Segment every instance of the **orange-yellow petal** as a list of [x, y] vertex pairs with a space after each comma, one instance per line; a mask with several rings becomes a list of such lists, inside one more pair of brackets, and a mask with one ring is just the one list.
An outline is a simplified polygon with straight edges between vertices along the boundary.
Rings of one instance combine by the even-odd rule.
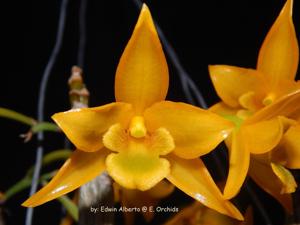
[[230, 116], [235, 116], [237, 114], [238, 110], [238, 109], [230, 107], [223, 102], [218, 102], [220, 103], [217, 103], [210, 107], [209, 110], [223, 117], [229, 116], [232, 115]]
[[293, 169], [300, 169], [300, 123], [299, 125], [290, 127], [286, 133], [285, 133], [279, 146], [278, 149], [276, 149], [272, 155], [272, 158], [277, 162], [278, 162], [288, 168]]
[[245, 126], [240, 129], [243, 129], [244, 141], [245, 145], [250, 152], [256, 154], [260, 154], [265, 153], [271, 150], [276, 146], [278, 145], [282, 137], [283, 133], [283, 125], [280, 118], [274, 118], [274, 119], [262, 121], [257, 123]]
[[148, 7], [144, 3], [139, 18], [132, 35], [121, 58], [116, 72], [115, 89], [115, 96], [117, 101], [131, 103], [134, 107], [137, 114], [141, 114], [143, 110], [154, 103], [165, 99], [167, 92], [169, 79], [168, 74], [168, 67], [157, 32], [156, 30]]
[[289, 115], [289, 119], [290, 118], [299, 122], [300, 122], [300, 108], [299, 108], [291, 114]]
[[174, 151], [175, 145], [174, 140], [170, 133], [167, 129], [163, 128], [158, 128], [158, 129], [154, 131], [155, 132], [151, 135], [148, 145], [149, 143], [149, 150], [152, 152], [156, 152], [160, 155], [165, 155], [169, 154], [173, 149]]
[[189, 159], [198, 157], [207, 153], [214, 149], [217, 145], [227, 137], [233, 128], [234, 124], [209, 111], [186, 104], [167, 101], [162, 101], [164, 102], [156, 103], [145, 111], [144, 115], [147, 128], [152, 132], [161, 127], [166, 128], [171, 134], [174, 139], [176, 148], [174, 150], [175, 154], [181, 157]]
[[298, 65], [299, 55], [299, 51], [295, 29], [293, 24], [292, 17], [293, 0], [287, 0], [284, 6], [275, 22], [268, 33], [266, 37], [260, 50], [257, 65], [257, 69], [263, 73], [266, 77], [265, 78], [269, 81], [270, 85], [274, 88], [281, 85], [280, 82], [285, 79], [294, 80], [296, 73]]
[[249, 169], [249, 174], [254, 181], [264, 190], [271, 195], [281, 203], [281, 205], [285, 207], [285, 208], [288, 212], [292, 212], [292, 202], [291, 195], [289, 194], [281, 194], [282, 187], [282, 183], [274, 173], [269, 163], [263, 163], [253, 157], [251, 157], [251, 161]]
[[102, 173], [105, 169], [105, 158], [109, 152], [104, 148], [99, 151], [90, 153], [89, 153], [78, 150], [75, 151], [71, 156], [64, 164], [58, 172], [50, 182], [44, 187], [24, 202], [22, 205], [26, 207], [34, 207], [59, 197], [74, 190], [84, 184], [91, 180]]
[[241, 110], [229, 107], [224, 103], [222, 102], [220, 102], [216, 104], [209, 108], [209, 110], [217, 114], [230, 121], [234, 124], [236, 128], [239, 128], [242, 124], [244, 120], [239, 116], [240, 112], [243, 111], [247, 111], [245, 110]]
[[258, 80], [259, 75], [257, 71], [252, 69], [247, 69], [233, 66], [221, 65], [210, 65], [209, 68], [209, 73], [215, 89], [219, 97], [228, 105], [235, 108], [240, 106], [239, 99], [242, 95], [250, 91], [253, 91], [259, 82], [259, 78]]
[[188, 160], [182, 159], [174, 155], [169, 155], [168, 158], [171, 164], [171, 171], [167, 178], [173, 184], [188, 195], [200, 202], [206, 206], [219, 212], [237, 219], [242, 221], [243, 217], [239, 211], [233, 204], [226, 200], [224, 200], [222, 194], [213, 180], [201, 159], [196, 159]]
[[127, 147], [128, 149], [129, 138], [128, 134], [124, 128], [119, 123], [111, 126], [108, 130], [103, 136], [103, 143], [106, 148], [110, 150], [118, 152], [123, 151], [125, 151]]
[[229, 170], [227, 179], [224, 190], [224, 196], [226, 199], [230, 199], [237, 195], [244, 182], [245, 178], [246, 178], [249, 166], [250, 157], [250, 153], [246, 145], [245, 144], [245, 138], [240, 131], [236, 130], [232, 133], [232, 135], [229, 142], [232, 146], [229, 146]]
[[108, 130], [110, 126], [116, 123], [120, 123], [124, 125], [128, 124], [129, 120], [132, 115], [132, 108], [130, 104], [124, 103], [112, 103], [103, 106], [91, 108], [83, 108], [55, 114], [52, 117], [58, 125], [64, 132], [73, 144], [80, 150], [90, 152], [99, 150], [103, 147], [102, 138], [103, 134]]
[[106, 162], [107, 170], [109, 174], [117, 183], [126, 188], [131, 189], [138, 189], [142, 191], [148, 190], [154, 186], [169, 174], [169, 162], [165, 159], [159, 158], [159, 155], [149, 151], [148, 147], [145, 143], [137, 141], [131, 141], [129, 144], [128, 149], [117, 154], [112, 153], [107, 157]]
[[273, 163], [271, 163], [271, 167], [274, 173], [279, 179], [282, 183], [282, 187], [281, 194], [287, 193], [291, 193], [295, 192], [296, 188], [297, 188], [297, 184], [291, 172], [279, 164]]
[[246, 120], [244, 124], [250, 124], [265, 120], [268, 120], [278, 116], [286, 116], [284, 117], [296, 116], [295, 113], [299, 113], [300, 111], [300, 90], [298, 90], [284, 96], [273, 103], [267, 106], [260, 110], [251, 117]]

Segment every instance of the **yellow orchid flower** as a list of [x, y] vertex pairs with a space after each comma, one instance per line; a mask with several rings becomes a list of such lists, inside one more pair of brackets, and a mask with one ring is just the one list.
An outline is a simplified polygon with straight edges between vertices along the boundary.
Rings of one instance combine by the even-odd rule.
[[[296, 156], [299, 158], [293, 160], [294, 167], [300, 166], [294, 162], [300, 159], [300, 147], [298, 138], [293, 138], [299, 135], [298, 126], [292, 128], [295, 124], [298, 116], [299, 118], [300, 94], [300, 83], [295, 81], [296, 72], [298, 66], [299, 52], [298, 45], [292, 18], [292, 14], [293, 0], [287, 0], [277, 19], [268, 33], [259, 52], [258, 60], [256, 69], [250, 69], [224, 65], [219, 65], [209, 66], [210, 75], [217, 93], [222, 100], [211, 108], [211, 110], [235, 122], [236, 126], [235, 130], [226, 141], [229, 148], [230, 159], [230, 167], [227, 182], [225, 186], [224, 193], [225, 198], [231, 198], [237, 194], [244, 181], [248, 171], [251, 156], [250, 176], [266, 190], [282, 202], [290, 202], [290, 197], [279, 196], [281, 187], [280, 185], [285, 182], [282, 175], [279, 171], [284, 171], [275, 164], [271, 165], [271, 161], [267, 160], [256, 162], [255, 164], [264, 162], [265, 166], [253, 166], [258, 154], [263, 154], [271, 151], [275, 151], [279, 145], [285, 145], [284, 149], [291, 148], [290, 156]], [[281, 182], [268, 179], [265, 178], [268, 176], [276, 179], [280, 178]], [[288, 189], [290, 192], [295, 183], [291, 182]], [[271, 185], [271, 183], [278, 183], [278, 185]], [[259, 168], [264, 171], [255, 170]], [[288, 164], [292, 162], [285, 162]]]
[[211, 112], [187, 104], [164, 101], [168, 88], [168, 69], [166, 61], [149, 9], [144, 5], [132, 35], [121, 58], [116, 72], [115, 87], [116, 102], [98, 107], [73, 110], [56, 114], [52, 117], [59, 126], [78, 149], [72, 154], [49, 184], [23, 203], [23, 206], [32, 207], [39, 205], [72, 191], [105, 171], [119, 184], [125, 188], [145, 191], [150, 189], [165, 178], [187, 194], [209, 207], [219, 212], [241, 220], [243, 218], [240, 213], [229, 201], [225, 200], [202, 161], [198, 157], [209, 152], [228, 136], [234, 126], [231, 122]]

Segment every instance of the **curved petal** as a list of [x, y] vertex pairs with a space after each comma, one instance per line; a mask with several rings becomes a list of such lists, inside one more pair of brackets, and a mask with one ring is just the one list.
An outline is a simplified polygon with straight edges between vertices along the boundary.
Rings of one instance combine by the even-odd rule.
[[292, 211], [292, 199], [290, 194], [281, 194], [282, 184], [281, 182], [273, 172], [271, 167], [270, 164], [261, 163], [253, 157], [251, 157], [251, 161], [249, 169], [249, 174], [254, 181], [265, 191], [271, 195], [280, 202], [282, 206], [284, 206], [287, 211], [291, 213]]
[[209, 65], [209, 73], [215, 89], [219, 97], [228, 105], [232, 107], [239, 107], [239, 98], [244, 94], [250, 91], [253, 91], [259, 82], [258, 76], [258, 71], [251, 69], [247, 69], [233, 66], [221, 65]]
[[285, 133], [279, 146], [272, 154], [272, 159], [287, 167], [291, 169], [300, 169], [300, 123], [299, 125], [290, 127], [286, 133]]
[[246, 120], [244, 124], [249, 124], [258, 122], [264, 120], [268, 120], [278, 116], [283, 116], [287, 117], [294, 116], [296, 112], [300, 113], [300, 103], [299, 105], [300, 99], [300, 89], [289, 94], [284, 96], [273, 103], [267, 106], [260, 110], [251, 117], [250, 117]]
[[115, 87], [115, 96], [117, 101], [131, 103], [134, 107], [137, 114], [141, 114], [143, 110], [154, 103], [165, 99], [167, 92], [169, 79], [168, 72], [168, 68], [166, 60], [148, 7], [144, 4], [140, 14], [139, 18], [132, 35], [121, 58], [116, 72]]
[[297, 71], [299, 56], [299, 52], [296, 34], [295, 31], [292, 19], [292, 14], [293, 0], [287, 0], [277, 19], [271, 28], [266, 37], [260, 50], [258, 60], [257, 69], [265, 74], [266, 78], [270, 83], [274, 87], [280, 85], [280, 80], [285, 79], [294, 80]]
[[291, 114], [289, 115], [289, 119], [290, 118], [299, 122], [300, 124], [300, 106], [298, 109]]
[[74, 151], [71, 156], [64, 164], [58, 172], [50, 182], [44, 187], [24, 202], [21, 206], [30, 207], [34, 207], [59, 197], [74, 190], [84, 184], [91, 180], [100, 174], [105, 170], [105, 158], [109, 152], [104, 148], [100, 151], [89, 153], [83, 152], [79, 150]]
[[210, 175], [203, 162], [199, 159], [186, 160], [179, 158], [174, 155], [169, 155], [168, 159], [171, 164], [171, 171], [167, 178], [173, 184], [188, 195], [200, 202], [206, 206], [219, 212], [226, 215], [230, 216], [239, 220], [243, 220], [243, 217], [235, 206], [231, 202], [224, 200], [222, 195], [220, 191]]
[[228, 142], [232, 144], [229, 148], [229, 170], [227, 179], [224, 190], [224, 196], [226, 199], [230, 199], [234, 197], [239, 191], [243, 184], [248, 172], [250, 157], [250, 153], [246, 145], [245, 144], [245, 139], [242, 134], [242, 133], [236, 130], [232, 133], [231, 140]]
[[217, 103], [210, 107], [209, 110], [223, 117], [230, 116], [228, 115], [234, 116], [236, 115], [239, 109], [234, 108], [230, 107], [223, 102], [218, 102], [220, 103]]
[[167, 101], [154, 104], [154, 105], [146, 110], [144, 114], [146, 125], [150, 132], [152, 132], [161, 127], [166, 128], [171, 134], [175, 142], [175, 147], [174, 151], [176, 155], [187, 159], [196, 158], [209, 152], [215, 148], [218, 144], [226, 138], [233, 128], [234, 124], [209, 111], [186, 104]]
[[230, 121], [234, 124], [236, 128], [238, 128], [242, 125], [244, 120], [239, 116], [240, 112], [245, 110], [243, 110], [235, 109], [227, 106], [227, 105], [222, 102], [220, 102], [216, 104], [209, 108], [209, 110], [215, 113], [216, 113], [226, 119]]
[[275, 163], [271, 163], [271, 167], [274, 173], [279, 179], [282, 183], [282, 187], [281, 194], [287, 193], [291, 193], [295, 192], [296, 188], [297, 188], [297, 184], [291, 172], [280, 165]]
[[132, 108], [130, 104], [124, 103], [113, 103], [102, 106], [91, 108], [85, 108], [67, 111], [61, 113], [57, 113], [52, 116], [53, 119], [63, 131], [74, 145], [80, 150], [90, 152], [99, 150], [103, 147], [102, 138], [103, 134], [107, 131], [110, 126], [116, 123], [120, 123], [125, 126], [129, 121], [132, 116]]
[[283, 125], [280, 118], [275, 118], [273, 119], [264, 121], [249, 125], [243, 127], [240, 129], [243, 129], [243, 134], [245, 138], [244, 140], [245, 144], [251, 153], [258, 154], [267, 153], [265, 152], [271, 151], [274, 147], [278, 145], [282, 137], [283, 133]]
[[151, 188], [159, 182], [169, 174], [169, 162], [165, 159], [160, 158], [157, 152], [150, 151], [149, 147], [143, 142], [132, 140], [128, 145], [127, 149], [117, 154], [112, 153], [107, 157], [106, 162], [107, 170], [110, 176], [119, 184], [126, 188], [131, 189], [138, 189], [142, 191], [147, 190]]

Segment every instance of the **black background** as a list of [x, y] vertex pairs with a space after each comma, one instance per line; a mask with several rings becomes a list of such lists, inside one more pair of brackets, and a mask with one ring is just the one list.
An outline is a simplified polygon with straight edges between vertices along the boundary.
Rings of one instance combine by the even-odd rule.
[[[284, 4], [284, 0], [235, 0], [185, 1], [163, 0], [146, 1], [154, 18], [158, 22], [178, 54], [183, 65], [195, 81], [210, 105], [218, 101], [209, 78], [207, 68], [207, 64], [225, 64], [255, 68], [259, 48], [265, 36]], [[10, 41], [3, 44], [9, 50], [1, 53], [5, 58], [3, 67], [8, 69], [1, 73], [0, 106], [10, 108], [36, 118], [36, 113], [39, 85], [42, 74], [54, 44], [58, 20], [59, 9], [61, 0], [36, 1], [26, 3], [26, 9], [19, 5], [18, 10], [13, 10], [8, 18], [3, 35]], [[113, 83], [115, 70], [122, 52], [130, 36], [138, 16], [139, 12], [131, 0], [119, 0], [111, 1], [89, 0], [87, 14], [87, 37], [86, 54], [84, 68], [84, 78], [91, 95], [91, 106], [97, 106], [114, 101]], [[78, 20], [79, 0], [70, 0], [62, 49], [52, 72], [48, 87], [45, 112], [48, 121], [52, 113], [69, 109], [67, 78], [69, 77], [71, 66], [77, 64], [78, 37]], [[1, 138], [0, 191], [4, 191], [13, 184], [24, 176], [27, 169], [34, 163], [36, 141], [24, 144], [18, 135], [27, 131], [28, 127], [12, 121], [0, 119]], [[27, 190], [6, 203], [5, 212], [8, 224], [24, 224], [25, 209], [18, 205], [29, 195]], [[54, 201], [36, 209], [35, 224], [57, 224], [61, 209]], [[258, 195], [263, 199], [263, 203], [273, 219], [274, 224], [283, 224], [283, 213], [279, 205], [272, 199], [259, 190]], [[174, 101], [185, 101], [176, 72], [170, 63], [170, 86], [169, 93], [167, 98]], [[51, 145], [46, 143], [46, 151], [60, 148], [64, 142], [61, 135], [52, 134], [46, 136], [46, 142], [51, 139]], [[300, 29], [300, 2], [295, 0], [294, 9], [294, 21], [299, 40]], [[256, 224], [262, 224], [261, 220], [255, 211]]]

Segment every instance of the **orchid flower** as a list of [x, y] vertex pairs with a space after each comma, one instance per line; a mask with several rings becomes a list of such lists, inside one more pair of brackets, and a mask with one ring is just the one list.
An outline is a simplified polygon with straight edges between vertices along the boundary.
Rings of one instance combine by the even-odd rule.
[[115, 82], [115, 92], [116, 102], [99, 107], [79, 109], [55, 114], [53, 119], [77, 148], [48, 185], [24, 202], [22, 206], [33, 207], [39, 205], [72, 191], [105, 171], [121, 186], [128, 189], [149, 190], [165, 178], [188, 195], [199, 201], [205, 205], [219, 212], [239, 219], [243, 218], [239, 211], [228, 201], [224, 199], [222, 195], [199, 156], [206, 154], [212, 150], [229, 135], [234, 126], [231, 122], [211, 112], [187, 104], [165, 101], [169, 80], [167, 63], [149, 10], [146, 5], [143, 5], [138, 21], [117, 67]]
[[[277, 19], [271, 28], [266, 37], [259, 52], [258, 60], [256, 69], [242, 68], [233, 66], [219, 65], [209, 66], [210, 75], [217, 93], [222, 100], [211, 108], [211, 111], [215, 112], [234, 122], [236, 126], [235, 130], [226, 141], [229, 148], [230, 160], [229, 172], [224, 191], [225, 198], [231, 198], [237, 194], [243, 183], [247, 174], [251, 157], [250, 176], [263, 188], [282, 202], [287, 202], [290, 196], [279, 196], [285, 181], [289, 180], [290, 193], [296, 185], [291, 179], [283, 179], [282, 172], [289, 172], [274, 161], [268, 160], [273, 157], [264, 157], [264, 161], [259, 155], [260, 154], [286, 151], [285, 157], [280, 157], [281, 161], [285, 161], [285, 165], [294, 165], [290, 168], [300, 168], [300, 146], [299, 139], [300, 131], [297, 119], [300, 115], [299, 111], [300, 103], [300, 83], [294, 80], [296, 75], [298, 65], [299, 53], [298, 45], [292, 18], [292, 14], [293, 0], [287, 0]], [[263, 162], [263, 166], [257, 164]], [[254, 166], [255, 162], [258, 166]]]

